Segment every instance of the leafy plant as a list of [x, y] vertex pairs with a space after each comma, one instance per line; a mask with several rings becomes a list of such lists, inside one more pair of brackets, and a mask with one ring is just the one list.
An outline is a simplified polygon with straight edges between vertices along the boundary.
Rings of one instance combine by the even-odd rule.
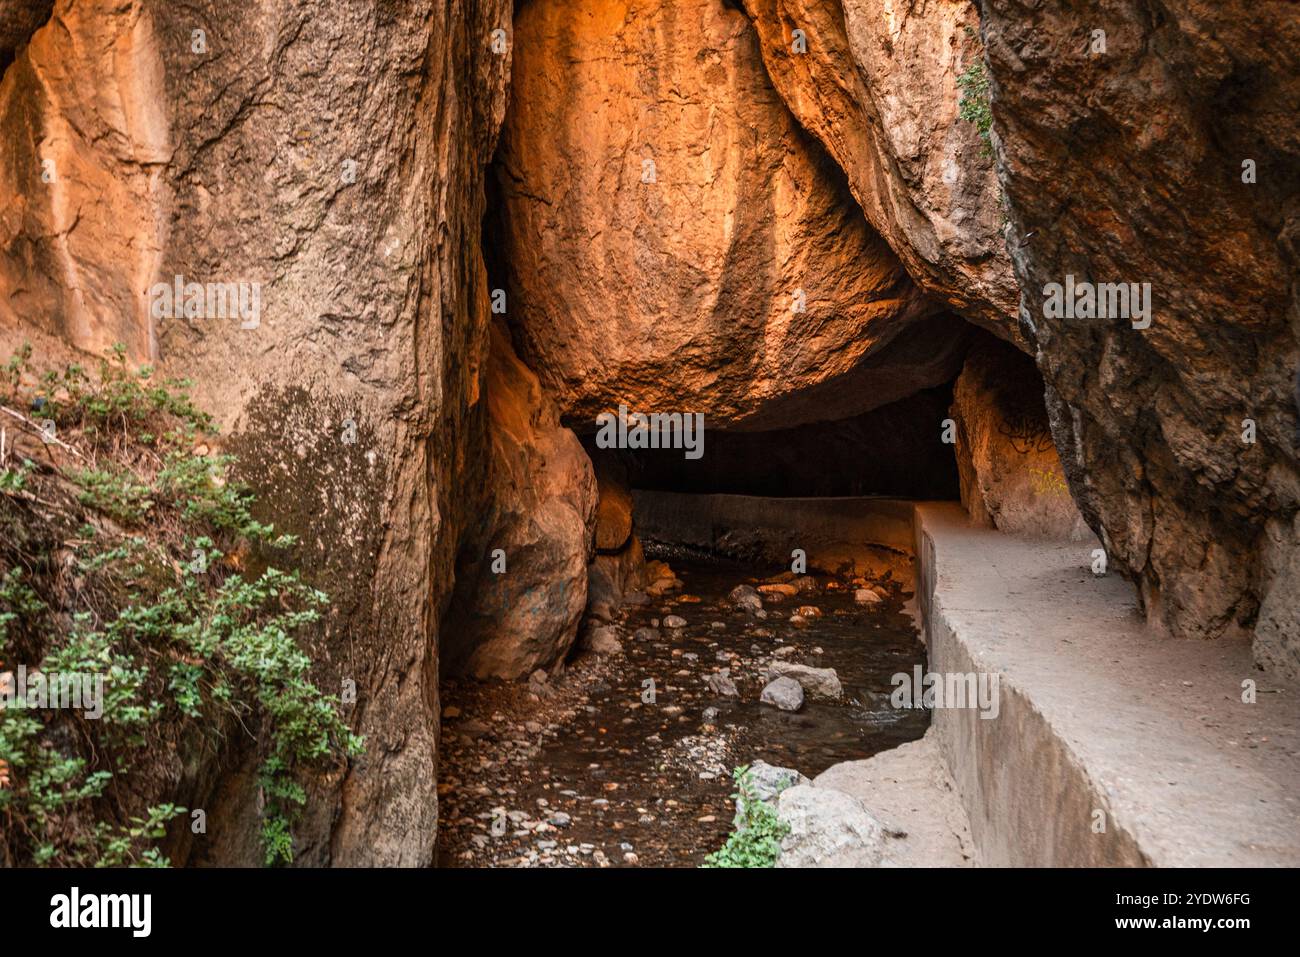
[[[260, 746], [264, 852], [267, 865], [292, 861], [294, 825], [307, 799], [301, 773], [357, 754], [362, 746], [331, 699], [310, 680], [312, 660], [297, 640], [318, 622], [329, 598], [293, 573], [267, 565], [255, 574], [244, 569], [248, 554], [273, 553], [294, 541], [253, 518], [254, 496], [230, 478], [233, 457], [209, 454], [197, 435], [211, 431], [211, 420], [192, 405], [181, 382], [154, 383], [150, 369], [129, 370], [122, 348], [115, 348], [95, 379], [76, 366], [43, 376], [32, 404], [56, 424], [62, 446], [45, 446], [53, 465], [35, 469], [29, 457], [16, 467], [0, 469], [0, 674], [17, 661], [38, 662], [36, 671], [103, 678], [98, 720], [77, 711], [0, 704], [0, 862], [77, 866], [167, 866], [157, 843], [184, 809], [162, 800], [153, 755], [242, 727], [255, 734]], [[14, 394], [28, 382], [29, 349], [16, 355], [6, 368]]]
[[983, 151], [984, 155], [991, 155], [991, 134], [992, 118], [990, 100], [990, 83], [982, 61], [976, 59], [956, 79], [961, 92], [959, 103], [959, 114], [960, 118], [975, 125], [980, 136], [984, 142]]
[[790, 831], [789, 825], [781, 821], [774, 806], [758, 798], [750, 778], [750, 768], [746, 765], [733, 770], [733, 779], [738, 789], [734, 795], [740, 814], [740, 820], [722, 848], [707, 856], [704, 866], [710, 868], [768, 868], [774, 866], [780, 854], [782, 840]]

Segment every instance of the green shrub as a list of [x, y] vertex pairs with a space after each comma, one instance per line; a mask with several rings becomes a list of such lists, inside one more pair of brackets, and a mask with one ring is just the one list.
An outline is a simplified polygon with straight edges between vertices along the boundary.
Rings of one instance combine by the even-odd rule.
[[710, 868], [769, 868], [774, 866], [780, 854], [781, 841], [789, 832], [789, 826], [780, 820], [774, 806], [757, 798], [749, 777], [749, 766], [741, 766], [732, 773], [738, 791], [732, 795], [737, 802], [741, 819], [722, 848], [708, 856], [703, 866]]
[[[207, 455], [198, 430], [211, 430], [209, 417], [195, 409], [177, 382], [152, 384], [150, 370], [128, 371], [121, 349], [91, 378], [75, 366], [40, 379], [39, 394], [31, 398], [41, 417], [55, 420], [60, 441], [68, 444], [67, 461], [35, 467], [30, 456], [0, 471], [0, 673], [19, 662], [37, 662], [40, 671], [103, 675], [102, 717], [88, 721], [80, 712], [27, 708], [24, 701], [0, 708], [0, 862], [67, 866], [167, 866], [157, 843], [184, 808], [156, 801], [158, 751], [213, 739], [242, 726], [257, 736], [262, 757], [263, 854], [268, 865], [292, 861], [292, 828], [306, 802], [306, 790], [297, 780], [310, 767], [324, 767], [359, 752], [363, 742], [351, 732], [336, 704], [310, 680], [312, 661], [297, 638], [318, 622], [329, 598], [296, 574], [267, 565], [254, 575], [245, 568], [250, 553], [263, 556], [289, 545], [291, 538], [252, 518], [253, 495], [230, 479], [232, 457]], [[18, 395], [27, 376], [30, 349], [17, 354], [6, 367], [11, 395]], [[51, 458], [65, 450], [47, 446]]]
[[992, 118], [990, 102], [990, 84], [982, 61], [975, 59], [957, 79], [957, 83], [962, 92], [959, 102], [959, 115], [961, 119], [975, 124], [978, 132], [984, 143], [983, 151], [985, 155], [991, 154], [991, 134]]

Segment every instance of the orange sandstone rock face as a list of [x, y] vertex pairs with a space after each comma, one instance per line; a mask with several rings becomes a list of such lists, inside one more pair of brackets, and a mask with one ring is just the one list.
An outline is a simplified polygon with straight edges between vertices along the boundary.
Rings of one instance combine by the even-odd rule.
[[560, 426], [554, 405], [541, 392], [535, 375], [517, 359], [503, 330], [494, 327], [485, 389], [489, 408], [490, 468], [492, 499], [480, 528], [458, 562], [457, 590], [441, 646], [442, 668], [480, 678], [518, 678], [560, 662], [572, 646], [587, 599], [587, 565], [594, 551], [597, 522], [597, 486], [590, 461], [574, 433]]
[[1002, 233], [1004, 218], [991, 156], [973, 124], [960, 118], [959, 75], [980, 63], [977, 14], [970, 0], [930, 0], [921, 4], [889, 0], [741, 0], [760, 37], [763, 59], [774, 85], [799, 122], [819, 140], [844, 171], [854, 195], [874, 229], [889, 242], [919, 286], [969, 320], [1027, 349], [1016, 325], [1018, 292]]
[[1051, 435], [1042, 395], [1042, 382], [1029, 358], [1009, 345], [984, 336], [972, 349], [955, 384], [951, 413], [956, 431], [956, 455], [960, 476], [962, 501], [975, 520], [1009, 533], [1063, 539], [1082, 539], [1090, 535], [1073, 501]]
[[499, 251], [508, 271], [509, 315], [526, 359], [571, 421], [592, 429], [595, 416], [624, 402], [633, 410], [703, 412], [709, 425], [761, 430], [860, 413], [951, 378], [958, 369], [962, 324], [925, 299], [888, 246], [868, 224], [835, 165], [794, 120], [767, 78], [753, 28], [743, 13], [725, 6], [668, 0], [611, 2], [535, 0], [521, 8], [516, 28], [511, 109], [503, 134], [498, 174], [505, 214]]
[[0, 83], [0, 128], [7, 130], [5, 147], [0, 149], [0, 181], [8, 185], [0, 197], [0, 323], [28, 321], [80, 349], [96, 353], [122, 342], [137, 359], [152, 359], [156, 353], [143, 292], [160, 268], [170, 199], [163, 169], [171, 154], [171, 135], [157, 25], [142, 4], [59, 4], [60, 29], [40, 29]]
[[[294, 847], [300, 864], [429, 865], [437, 822], [438, 628], [452, 591], [454, 557], [488, 497], [485, 384], [489, 307], [480, 243], [484, 175], [505, 109], [510, 56], [491, 50], [491, 31], [510, 28], [511, 4], [502, 0], [417, 0], [377, 13], [369, 0], [345, 0], [322, 7], [283, 0], [201, 0], [183, 5], [127, 0], [58, 0], [53, 18], [17, 51], [0, 84], [0, 356], [29, 339], [43, 359], [63, 340], [89, 352], [122, 341], [138, 362], [156, 357], [163, 375], [193, 378], [195, 402], [214, 413], [270, 521], [301, 538], [295, 559], [332, 599], [331, 613], [310, 647], [321, 686], [332, 691], [353, 680], [358, 697], [347, 716], [369, 749], [343, 772], [316, 782]], [[172, 849], [173, 862], [247, 864], [259, 862], [255, 743], [235, 741], [229, 764], [177, 783], [179, 802], [224, 822], [216, 834]], [[187, 283], [261, 283], [258, 326], [207, 317], [155, 318], [141, 300], [151, 285], [181, 275]]]

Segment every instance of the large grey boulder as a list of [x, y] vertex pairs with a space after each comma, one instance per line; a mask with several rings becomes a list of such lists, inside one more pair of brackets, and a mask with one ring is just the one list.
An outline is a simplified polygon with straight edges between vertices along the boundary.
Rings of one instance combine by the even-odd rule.
[[811, 696], [824, 698], [839, 699], [843, 692], [842, 686], [834, 669], [820, 668], [777, 660], [769, 664], [767, 674], [769, 680], [785, 677], [793, 678]]
[[803, 689], [795, 679], [787, 677], [778, 677], [763, 688], [760, 697], [760, 703], [771, 705], [783, 711], [797, 711], [802, 707], [804, 700]]
[[791, 828], [781, 843], [781, 852], [776, 864], [779, 868], [822, 867], [880, 867], [884, 861], [885, 830], [860, 800], [842, 791], [808, 784], [798, 784], [781, 792], [777, 799], [778, 817]]

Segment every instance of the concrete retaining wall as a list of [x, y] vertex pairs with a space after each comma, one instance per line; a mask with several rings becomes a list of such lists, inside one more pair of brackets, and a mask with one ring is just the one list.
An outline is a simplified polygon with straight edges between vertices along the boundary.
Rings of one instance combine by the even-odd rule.
[[[972, 527], [959, 507], [920, 504], [916, 510], [918, 586], [933, 672], [997, 674], [1000, 688], [998, 717], [986, 720], [974, 709], [935, 709], [933, 721], [940, 749], [956, 782], [983, 865], [1027, 866], [1272, 866], [1300, 864], [1300, 688], [1255, 671], [1248, 644], [1160, 638], [1147, 629], [1130, 585], [1118, 578], [1091, 575], [1091, 551], [1098, 543], [1040, 543]], [[1255, 681], [1260, 692], [1253, 704], [1241, 700], [1243, 680]]]

